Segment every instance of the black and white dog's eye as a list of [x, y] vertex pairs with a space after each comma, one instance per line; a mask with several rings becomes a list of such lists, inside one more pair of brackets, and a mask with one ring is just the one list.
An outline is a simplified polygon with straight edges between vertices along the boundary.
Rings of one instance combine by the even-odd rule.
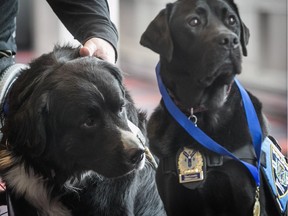
[[193, 27], [199, 26], [201, 23], [200, 19], [196, 17], [193, 17], [189, 22], [189, 24]]
[[234, 25], [236, 22], [236, 17], [234, 15], [230, 15], [228, 18], [228, 24], [230, 25]]
[[125, 104], [122, 104], [118, 112], [120, 115], [124, 112], [125, 108]]
[[91, 117], [87, 118], [83, 124], [81, 125], [86, 128], [90, 128], [96, 126], [98, 121], [97, 120], [96, 118]]

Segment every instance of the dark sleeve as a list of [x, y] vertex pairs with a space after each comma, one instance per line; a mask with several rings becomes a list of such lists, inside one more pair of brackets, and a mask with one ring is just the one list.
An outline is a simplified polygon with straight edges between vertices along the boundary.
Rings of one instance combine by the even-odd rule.
[[118, 33], [115, 26], [110, 19], [109, 7], [106, 0], [47, 0], [47, 1], [55, 13], [65, 26], [76, 39], [83, 44], [89, 39], [93, 37], [96, 37], [104, 39], [112, 44], [117, 54]]
[[16, 43], [15, 39], [16, 23], [16, 18], [15, 20], [18, 10], [18, 1], [16, 0], [0, 0], [0, 46], [0, 50], [11, 50], [15, 55], [16, 51]]

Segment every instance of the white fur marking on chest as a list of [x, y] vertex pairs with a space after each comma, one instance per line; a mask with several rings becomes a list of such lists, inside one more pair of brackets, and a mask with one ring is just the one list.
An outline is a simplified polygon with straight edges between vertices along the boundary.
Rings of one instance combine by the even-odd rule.
[[7, 174], [5, 178], [9, 185], [16, 193], [16, 195], [24, 196], [26, 200], [39, 210], [38, 211], [39, 215], [48, 216], [72, 216], [71, 212], [64, 206], [62, 204], [58, 199], [59, 198], [54, 198], [50, 197], [50, 193], [52, 188], [47, 188], [45, 181], [42, 176], [36, 175], [33, 169], [29, 167], [29, 168], [25, 170], [24, 164], [19, 164], [11, 169]]

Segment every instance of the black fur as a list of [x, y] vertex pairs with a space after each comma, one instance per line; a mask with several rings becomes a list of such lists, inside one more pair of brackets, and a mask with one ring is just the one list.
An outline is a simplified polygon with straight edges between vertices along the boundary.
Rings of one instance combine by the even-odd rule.
[[122, 75], [118, 68], [104, 61], [91, 57], [80, 57], [78, 48], [68, 47], [56, 47], [53, 52], [44, 55], [32, 62], [29, 69], [23, 71], [13, 85], [5, 102], [8, 111], [2, 113], [3, 126], [1, 130], [3, 134], [0, 152], [0, 175], [5, 182], [10, 195], [16, 215], [58, 215], [86, 215], [113, 215], [117, 216], [130, 215], [165, 215], [163, 206], [159, 196], [154, 179], [156, 174], [144, 153], [144, 147], [140, 141], [131, 131], [127, 123], [128, 119], [140, 128], [145, 135], [145, 114], [136, 109], [132, 100], [122, 83]]
[[[241, 20], [237, 7], [232, 0], [180, 0], [166, 6], [150, 24], [142, 36], [140, 43], [156, 52], [160, 55], [161, 75], [163, 81], [177, 105], [188, 117], [190, 108], [197, 110], [198, 126], [213, 139], [244, 160], [255, 165], [256, 160], [239, 91], [233, 81], [235, 76], [241, 72], [242, 54], [247, 55], [246, 47], [249, 37], [249, 30]], [[179, 183], [176, 171], [176, 156], [179, 149], [184, 146], [189, 146], [201, 152], [208, 159], [215, 157], [215, 154], [205, 149], [186, 133], [169, 114], [162, 101], [149, 120], [147, 128], [148, 136], [152, 151], [161, 159], [156, 176], [158, 189], [168, 215], [178, 216], [183, 215], [212, 216], [252, 216], [255, 199], [256, 184], [247, 169], [241, 163], [225, 157], [223, 166], [207, 167], [207, 177], [194, 189], [188, 189]], [[266, 216], [278, 215], [272, 200], [267, 191], [260, 187], [261, 215]], [[261, 124], [264, 136], [268, 134], [261, 110], [262, 105], [256, 97], [249, 93]]]

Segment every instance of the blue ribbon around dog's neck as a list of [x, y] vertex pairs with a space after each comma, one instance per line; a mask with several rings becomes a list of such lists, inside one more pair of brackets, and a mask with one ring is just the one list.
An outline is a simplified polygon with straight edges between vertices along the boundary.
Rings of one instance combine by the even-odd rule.
[[243, 164], [249, 171], [253, 177], [255, 181], [257, 186], [260, 186], [260, 177], [259, 173], [261, 148], [262, 140], [262, 132], [260, 124], [255, 110], [251, 100], [247, 92], [235, 78], [235, 81], [240, 91], [246, 114], [247, 121], [248, 125], [252, 138], [252, 140], [257, 159], [257, 168], [253, 165], [241, 160], [234, 155], [224, 147], [220, 145], [203, 132], [202, 130], [189, 120], [185, 114], [180, 111], [180, 110], [174, 103], [170, 97], [162, 81], [160, 73], [160, 63], [158, 63], [156, 67], [156, 72], [159, 89], [166, 107], [169, 112], [173, 117], [188, 133], [192, 137], [199, 143], [206, 148], [212, 151], [221, 155], [230, 157], [239, 162]]

